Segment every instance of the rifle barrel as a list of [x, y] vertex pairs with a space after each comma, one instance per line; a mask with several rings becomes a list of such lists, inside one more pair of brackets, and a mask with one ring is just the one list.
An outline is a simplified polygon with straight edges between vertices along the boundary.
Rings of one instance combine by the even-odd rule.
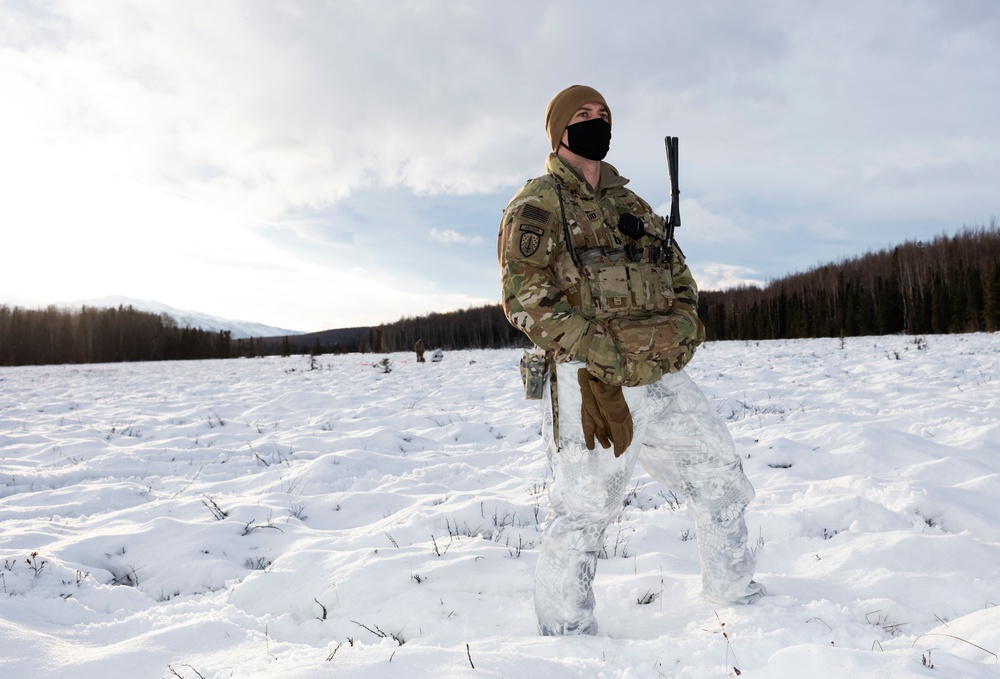
[[666, 136], [665, 139], [669, 175], [671, 186], [670, 197], [671, 195], [671, 206], [670, 215], [668, 219], [668, 225], [672, 227], [678, 227], [682, 224], [679, 209], [679, 141], [677, 137]]

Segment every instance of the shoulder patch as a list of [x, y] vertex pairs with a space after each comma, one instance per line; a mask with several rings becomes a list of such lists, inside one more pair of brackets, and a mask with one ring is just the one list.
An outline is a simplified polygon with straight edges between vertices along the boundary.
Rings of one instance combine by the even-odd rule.
[[519, 229], [520, 234], [519, 243], [519, 247], [521, 254], [525, 257], [530, 257], [537, 251], [541, 241], [542, 229], [528, 224], [520, 224]]
[[520, 216], [527, 220], [543, 224], [547, 223], [551, 217], [551, 213], [532, 204], [525, 204], [521, 209]]

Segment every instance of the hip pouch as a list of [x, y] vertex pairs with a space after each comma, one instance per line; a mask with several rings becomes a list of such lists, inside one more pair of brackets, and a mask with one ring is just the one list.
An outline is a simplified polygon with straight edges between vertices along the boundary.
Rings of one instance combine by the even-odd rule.
[[525, 398], [531, 400], [539, 400], [543, 398], [547, 367], [547, 354], [536, 351], [525, 350], [520, 362], [520, 372], [525, 390]]
[[616, 318], [607, 323], [611, 333], [621, 350], [630, 357], [643, 360], [660, 362], [674, 357], [681, 342], [690, 337], [691, 333], [684, 328], [678, 327], [680, 320], [678, 316], [665, 315], [642, 319]]

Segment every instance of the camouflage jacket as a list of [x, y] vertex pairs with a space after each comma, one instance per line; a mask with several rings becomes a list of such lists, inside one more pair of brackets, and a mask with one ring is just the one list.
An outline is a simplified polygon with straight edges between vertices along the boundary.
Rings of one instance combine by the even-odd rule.
[[[665, 223], [644, 200], [625, 187], [628, 181], [612, 166], [604, 162], [598, 189], [593, 190], [576, 170], [553, 153], [546, 159], [547, 174], [527, 182], [505, 209], [499, 230], [498, 247], [504, 311], [510, 323], [522, 330], [535, 345], [552, 353], [557, 362], [584, 361], [591, 373], [607, 383], [631, 386], [656, 382], [664, 373], [682, 369], [704, 338], [704, 328], [697, 315], [697, 288], [680, 250], [665, 243]], [[636, 216], [642, 223], [642, 233], [634, 238], [624, 234], [618, 226], [622, 214]]]

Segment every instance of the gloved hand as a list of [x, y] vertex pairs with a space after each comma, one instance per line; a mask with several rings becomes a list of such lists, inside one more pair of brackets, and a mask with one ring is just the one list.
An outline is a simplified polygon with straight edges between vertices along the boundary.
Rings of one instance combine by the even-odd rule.
[[588, 450], [594, 450], [595, 436], [604, 448], [614, 446], [615, 457], [619, 457], [631, 444], [633, 436], [633, 421], [621, 387], [605, 384], [594, 377], [583, 367], [578, 372], [578, 381], [580, 385], [582, 400], [581, 417], [585, 441]]
[[590, 385], [591, 381], [596, 381], [586, 369], [579, 369], [578, 374], [578, 380], [581, 390], [582, 401], [581, 414], [582, 426], [587, 450], [593, 450], [595, 446], [595, 436], [605, 449], [611, 446], [606, 420], [601, 413], [595, 396]]

